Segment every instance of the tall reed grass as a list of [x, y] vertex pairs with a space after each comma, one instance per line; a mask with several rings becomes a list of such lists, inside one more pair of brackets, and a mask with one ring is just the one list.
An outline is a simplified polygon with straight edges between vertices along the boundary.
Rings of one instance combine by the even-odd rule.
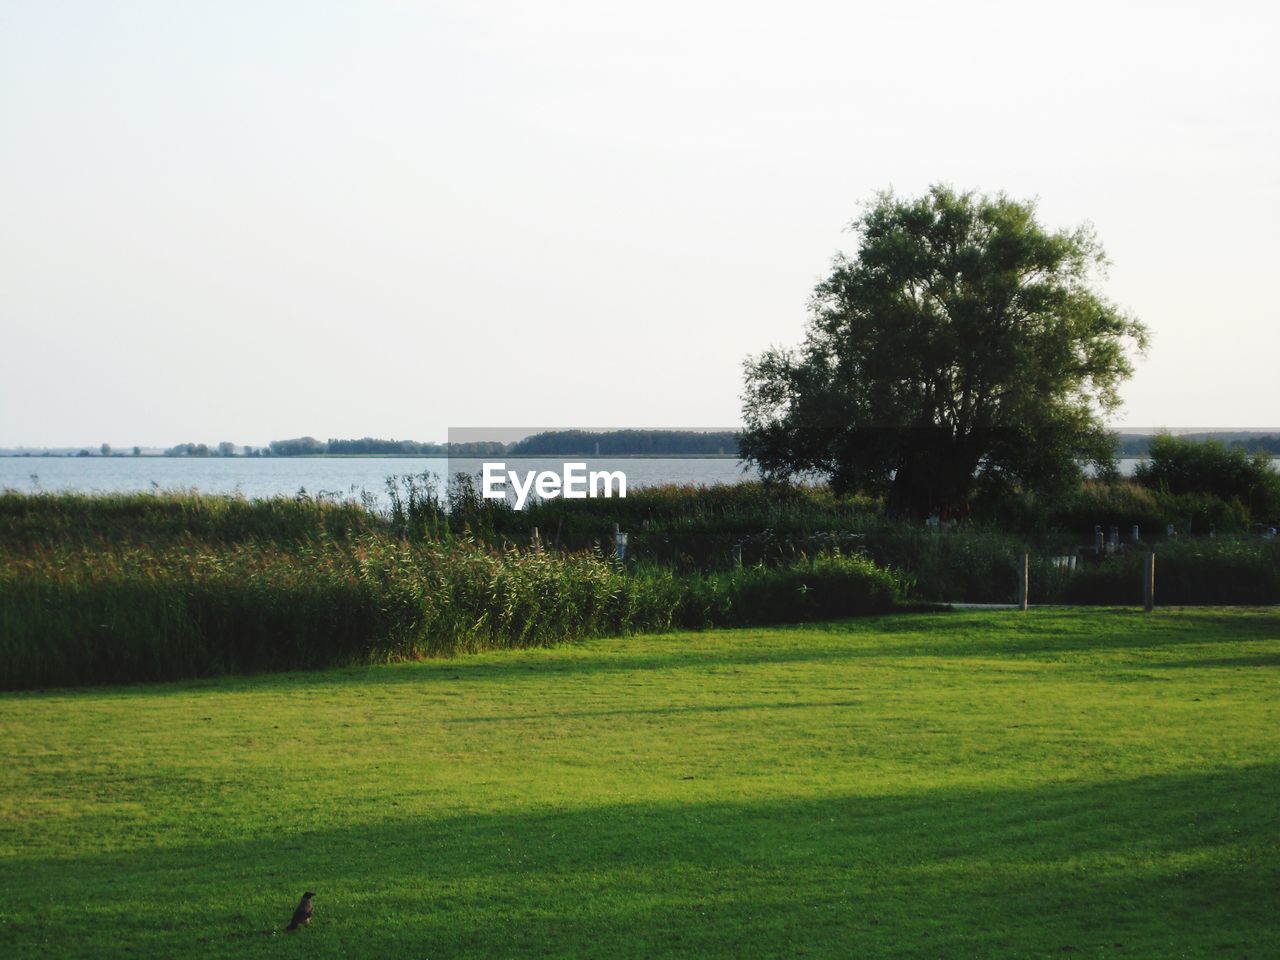
[[[838, 498], [821, 488], [770, 489], [758, 484], [711, 488], [677, 487], [639, 490], [624, 500], [548, 501], [523, 512], [478, 497], [471, 484], [416, 477], [389, 481], [389, 509], [303, 496], [262, 500], [180, 493], [97, 495], [0, 493], [0, 687], [167, 679], [223, 672], [293, 669], [553, 643], [636, 631], [801, 621], [889, 610], [899, 598], [1003, 603], [1014, 599], [1018, 557], [1032, 553], [1032, 597], [1037, 602], [1136, 603], [1142, 589], [1136, 554], [1065, 572], [1044, 558], [1073, 553], [1096, 522], [1142, 516], [1148, 527], [1185, 503], [1127, 485], [1092, 485], [1054, 509], [1086, 529], [1074, 534], [1036, 514], [1032, 523], [971, 523], [947, 531], [883, 519], [866, 498]], [[1158, 603], [1280, 603], [1280, 543], [1222, 539], [1158, 543]], [[609, 557], [615, 522], [630, 534], [630, 554], [625, 563]], [[527, 548], [536, 525], [544, 550]]]
[[74, 543], [108, 545], [186, 541], [216, 543], [257, 542], [292, 543], [320, 537], [341, 538], [389, 529], [388, 520], [374, 509], [371, 502], [338, 501], [304, 495], [258, 499], [229, 495], [203, 495], [195, 491], [93, 494], [54, 492], [30, 494], [0, 489], [0, 549], [13, 550], [29, 546]]
[[81, 498], [0, 496], [0, 688], [172, 679], [216, 673], [291, 669], [441, 655], [492, 648], [543, 645], [641, 630], [773, 622], [877, 612], [892, 608], [900, 592], [893, 576], [861, 557], [835, 555], [797, 561], [783, 567], [684, 573], [653, 562], [622, 564], [598, 553], [502, 548], [442, 528], [410, 530], [410, 514], [379, 516], [361, 508], [313, 501], [238, 501], [233, 498], [145, 497]]

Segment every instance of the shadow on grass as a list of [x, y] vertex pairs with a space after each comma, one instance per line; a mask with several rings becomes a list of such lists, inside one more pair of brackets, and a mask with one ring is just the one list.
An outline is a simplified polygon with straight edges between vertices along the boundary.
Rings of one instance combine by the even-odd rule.
[[633, 718], [652, 716], [662, 717], [763, 711], [851, 708], [866, 705], [864, 700], [837, 699], [822, 701], [781, 700], [724, 704], [668, 705], [657, 707], [630, 707], [621, 709], [558, 710], [538, 713], [506, 713], [490, 715], [449, 715], [441, 721], [445, 726], [519, 722], [524, 721], [541, 722], [604, 717]]
[[[1046, 956], [1075, 951], [1112, 956], [1263, 956], [1276, 946], [1273, 921], [1280, 906], [1280, 832], [1275, 815], [1280, 764], [1101, 784], [775, 801], [631, 803], [563, 810], [523, 807], [515, 796], [511, 812], [412, 818], [337, 827], [308, 822], [289, 835], [173, 847], [158, 846], [66, 859], [15, 858], [0, 875], [0, 930], [19, 956], [224, 955], [228, 956], [631, 957], [927, 957]], [[303, 887], [318, 890], [316, 925], [295, 940], [274, 937]]]
[[425, 660], [414, 664], [333, 667], [310, 672], [271, 673], [234, 677], [216, 677], [151, 684], [7, 692], [2, 696], [74, 696], [78, 689], [112, 696], [186, 694], [197, 690], [278, 688], [282, 691], [344, 683], [355, 677], [367, 684], [423, 683], [447, 680], [508, 682], [532, 677], [616, 672], [689, 670], [897, 658], [1042, 658], [1050, 660], [1130, 650], [1135, 652], [1218, 643], [1273, 641], [1280, 637], [1280, 610], [1254, 609], [1245, 614], [1208, 609], [1163, 611], [1151, 616], [1129, 609], [1093, 608], [1082, 610], [1055, 608], [1033, 612], [904, 614], [817, 623], [649, 635], [646, 644], [668, 646], [668, 651], [609, 650], [611, 644], [627, 645], [628, 638], [604, 638], [581, 645], [487, 651], [484, 655]]
[[1147, 665], [1154, 669], [1187, 669], [1210, 668], [1269, 668], [1280, 667], [1280, 653], [1261, 653], [1254, 655], [1231, 657], [1221, 657], [1197, 659], [1186, 659], [1164, 662], [1154, 662]]
[[[1249, 616], [1169, 613], [1150, 617], [1133, 611], [1093, 610], [1086, 613], [1057, 611], [1026, 615], [1014, 611], [993, 620], [990, 615], [920, 614], [763, 628], [661, 635], [656, 642], [670, 647], [669, 652], [609, 651], [608, 644], [626, 643], [626, 639], [594, 641], [588, 649], [574, 648], [570, 656], [545, 655], [540, 651], [510, 651], [481, 659], [465, 657], [447, 661], [425, 661], [421, 667], [429, 676], [438, 671], [453, 679], [506, 681], [542, 675], [613, 672], [694, 670], [880, 659], [933, 658], [947, 659], [1028, 658], [1061, 659], [1075, 656], [1243, 642], [1274, 641], [1280, 638], [1280, 613], [1254, 613]], [[416, 668], [369, 671], [368, 680], [378, 683], [411, 682], [424, 679]]]

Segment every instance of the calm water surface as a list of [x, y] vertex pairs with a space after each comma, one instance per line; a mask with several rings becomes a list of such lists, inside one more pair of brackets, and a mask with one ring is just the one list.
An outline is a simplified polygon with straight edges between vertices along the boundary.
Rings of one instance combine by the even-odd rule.
[[[481, 460], [426, 458], [182, 458], [126, 457], [0, 457], [0, 489], [9, 488], [26, 492], [45, 491], [112, 492], [163, 490], [196, 490], [203, 493], [237, 493], [252, 498], [306, 493], [355, 498], [365, 490], [384, 503], [386, 478], [428, 472], [443, 476], [462, 471], [479, 476]], [[630, 488], [666, 483], [699, 484], [734, 483], [754, 477], [733, 459], [650, 459], [586, 458], [590, 469], [623, 470]], [[563, 459], [508, 459], [508, 469], [562, 471]], [[1139, 460], [1121, 459], [1121, 472], [1129, 476]]]
[[[250, 498], [306, 493], [340, 497], [358, 497], [365, 490], [383, 502], [387, 477], [429, 472], [441, 477], [462, 471], [478, 476], [483, 460], [423, 458], [181, 458], [127, 457], [0, 457], [0, 487], [26, 491], [118, 492], [159, 490], [196, 490], [203, 493], [238, 493]], [[590, 470], [623, 470], [629, 488], [668, 483], [736, 483], [750, 476], [732, 459], [636, 459], [586, 458]], [[508, 470], [562, 470], [564, 459], [507, 459]]]

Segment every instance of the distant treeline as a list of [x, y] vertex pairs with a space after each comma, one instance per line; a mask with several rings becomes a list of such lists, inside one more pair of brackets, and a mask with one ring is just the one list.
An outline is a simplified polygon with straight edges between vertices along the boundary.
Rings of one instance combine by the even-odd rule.
[[486, 441], [453, 442], [446, 444], [366, 437], [356, 440], [331, 439], [324, 441], [309, 437], [273, 440], [267, 449], [272, 456], [376, 455], [380, 456], [395, 455], [432, 457], [509, 455], [522, 456], [736, 456], [738, 452], [737, 435], [734, 431], [700, 432], [672, 430], [622, 430], [599, 432], [579, 430], [544, 431], [516, 442]]
[[436, 443], [366, 437], [358, 439], [332, 439], [321, 441], [307, 435], [306, 437], [270, 441], [269, 449], [274, 456], [362, 455], [394, 455], [442, 457], [447, 455], [447, 445]]
[[[272, 441], [266, 451], [275, 456], [372, 455], [397, 455], [430, 457], [503, 455], [539, 457], [554, 456], [738, 456], [738, 434], [732, 430], [699, 432], [693, 431], [628, 429], [608, 431], [569, 430], [544, 431], [514, 442], [481, 441], [447, 444], [365, 437], [357, 440], [330, 439], [323, 441], [308, 437]], [[1239, 432], [1203, 432], [1181, 436], [1189, 440], [1216, 440], [1230, 449], [1280, 456], [1280, 435]], [[1120, 457], [1140, 457], [1148, 454], [1155, 435], [1127, 434], [1117, 434]], [[177, 453], [172, 455], [203, 455]]]
[[644, 430], [630, 429], [599, 432], [579, 430], [545, 431], [523, 439], [508, 446], [505, 452], [512, 455], [530, 456], [736, 456], [738, 452], [738, 437], [735, 431], [698, 432], [674, 430]]
[[[241, 455], [246, 456], [256, 456], [261, 455], [263, 451], [259, 448], [247, 446], [240, 447], [228, 441], [224, 441], [212, 448], [203, 443], [183, 443], [164, 450], [164, 457], [201, 457], [220, 456], [225, 457]], [[134, 447], [134, 456], [140, 455], [140, 448]], [[103, 444], [104, 455], [109, 455], [107, 445]]]
[[478, 456], [503, 453], [508, 445], [498, 441], [482, 441], [449, 444], [365, 437], [358, 439], [331, 439], [324, 441], [308, 436], [304, 437], [271, 441], [267, 448], [272, 456], [403, 456], [440, 457], [469, 455]]
[[[214, 445], [199, 443], [181, 443], [162, 452], [169, 457], [268, 456], [412, 456], [427, 457], [508, 455], [513, 456], [738, 456], [739, 450], [736, 431], [645, 430], [634, 429], [606, 431], [568, 430], [545, 431], [511, 443], [488, 441], [441, 443], [375, 438], [321, 440], [310, 436], [271, 441], [267, 447], [244, 446], [225, 441]], [[1280, 435], [1240, 431], [1213, 431], [1179, 435], [1185, 439], [1197, 441], [1215, 440], [1229, 449], [1280, 457]], [[103, 444], [98, 450], [50, 449], [0, 450], [2, 456], [143, 456], [143, 449], [135, 446], [127, 453]], [[1156, 435], [1123, 433], [1116, 434], [1120, 457], [1142, 457], [1148, 455]]]

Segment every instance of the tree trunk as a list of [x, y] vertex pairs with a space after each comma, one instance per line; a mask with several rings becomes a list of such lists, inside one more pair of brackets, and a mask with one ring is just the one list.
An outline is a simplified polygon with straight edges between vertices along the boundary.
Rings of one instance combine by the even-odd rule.
[[886, 503], [888, 516], [919, 521], [934, 514], [943, 519], [960, 516], [969, 501], [976, 464], [954, 439], [948, 436], [921, 436], [912, 439], [904, 451], [902, 461], [895, 473]]

